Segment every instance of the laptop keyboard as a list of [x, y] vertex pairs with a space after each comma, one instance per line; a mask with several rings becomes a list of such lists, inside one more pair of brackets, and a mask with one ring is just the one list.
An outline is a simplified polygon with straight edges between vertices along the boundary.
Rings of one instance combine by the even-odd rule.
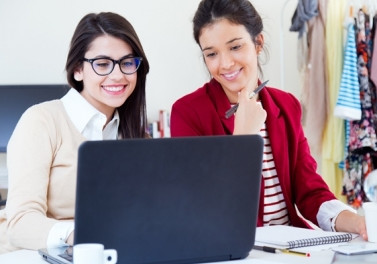
[[59, 257], [61, 257], [73, 263], [73, 249], [72, 247], [68, 247], [64, 252], [65, 253], [60, 254]]

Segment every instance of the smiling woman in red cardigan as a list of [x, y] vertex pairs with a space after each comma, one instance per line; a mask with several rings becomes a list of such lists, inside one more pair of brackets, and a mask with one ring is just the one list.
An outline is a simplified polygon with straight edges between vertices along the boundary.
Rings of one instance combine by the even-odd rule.
[[[269, 225], [290, 225], [311, 228], [310, 224], [298, 214], [297, 210], [306, 218], [324, 230], [333, 231], [346, 231], [360, 234], [366, 240], [367, 238], [364, 218], [356, 214], [353, 209], [336, 199], [320, 175], [316, 173], [317, 165], [311, 154], [301, 123], [301, 107], [299, 102], [292, 94], [270, 87], [263, 88], [253, 99], [249, 95], [261, 83], [257, 73], [261, 72], [258, 57], [264, 47], [263, 26], [262, 19], [248, 0], [202, 0], [194, 17], [194, 36], [202, 51], [205, 63], [212, 77], [210, 81], [196, 91], [181, 98], [174, 103], [171, 112], [171, 133], [172, 137], [183, 136], [230, 135], [259, 133], [264, 139], [265, 143], [264, 149], [261, 193], [258, 220], [258, 226]], [[237, 112], [229, 118], [225, 117], [225, 112], [238, 103]]]

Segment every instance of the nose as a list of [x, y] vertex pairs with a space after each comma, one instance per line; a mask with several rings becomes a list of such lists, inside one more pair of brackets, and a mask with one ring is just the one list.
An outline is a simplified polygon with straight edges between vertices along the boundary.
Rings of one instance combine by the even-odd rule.
[[230, 55], [232, 54], [226, 53], [222, 53], [220, 56], [220, 66], [225, 69], [229, 69], [230, 68], [234, 65], [234, 61], [232, 56]]
[[121, 72], [120, 67], [120, 63], [118, 62], [116, 62], [114, 66], [113, 70], [109, 75], [110, 78], [113, 79], [119, 79], [123, 78], [124, 74]]

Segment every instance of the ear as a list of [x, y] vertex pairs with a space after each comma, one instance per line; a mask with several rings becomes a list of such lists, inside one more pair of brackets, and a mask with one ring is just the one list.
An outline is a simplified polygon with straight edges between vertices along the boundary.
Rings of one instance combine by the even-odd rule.
[[255, 42], [256, 50], [257, 54], [261, 53], [263, 51], [264, 41], [264, 37], [262, 33], [261, 33], [255, 37]]
[[82, 81], [83, 81], [83, 70], [82, 68], [78, 68], [78, 69], [74, 71], [74, 79], [79, 82]]

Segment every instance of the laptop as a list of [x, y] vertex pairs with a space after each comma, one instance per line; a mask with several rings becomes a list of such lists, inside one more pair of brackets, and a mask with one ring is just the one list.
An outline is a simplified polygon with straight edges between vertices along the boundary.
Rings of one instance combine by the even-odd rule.
[[[87, 243], [103, 243], [107, 249], [117, 249], [119, 264], [150, 263], [165, 263], [176, 264], [224, 261], [246, 258], [254, 245], [259, 200], [263, 147], [263, 139], [258, 135], [243, 135], [241, 136], [219, 136], [116, 140], [84, 142], [79, 148], [75, 218], [74, 244]], [[47, 249], [38, 251], [50, 263], [71, 263], [69, 262], [56, 262], [62, 257], [56, 257], [57, 253]], [[64, 248], [60, 255], [72, 255], [71, 248]]]

